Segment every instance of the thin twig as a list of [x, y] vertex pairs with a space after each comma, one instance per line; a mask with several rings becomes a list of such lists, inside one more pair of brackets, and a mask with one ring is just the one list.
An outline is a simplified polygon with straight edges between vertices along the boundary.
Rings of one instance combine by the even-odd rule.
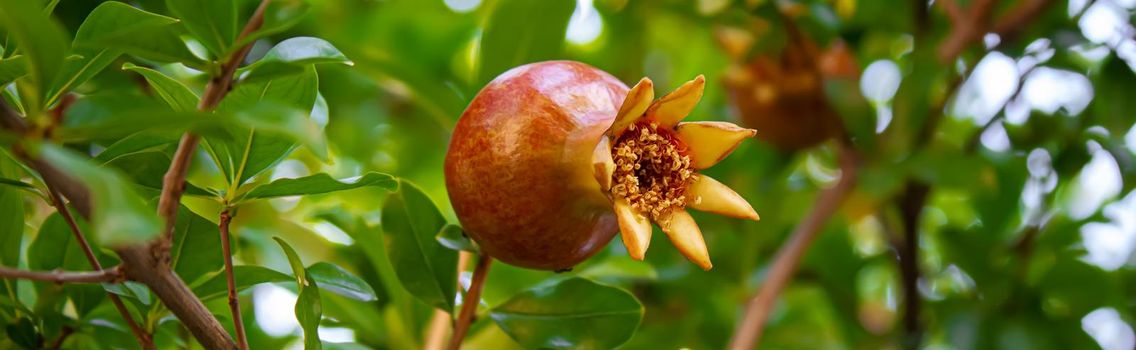
[[[185, 178], [193, 155], [199, 142], [199, 135], [187, 132], [182, 136], [169, 168], [163, 178], [162, 192], [159, 201], [159, 215], [165, 218], [164, 235], [163, 254], [167, 253], [173, 239], [176, 216], [181, 197], [185, 188]], [[220, 76], [215, 77], [208, 82], [203, 95], [198, 105], [199, 111], [212, 111], [230, 90], [236, 70], [252, 48], [252, 42], [232, 53], [222, 64]], [[264, 20], [264, 13], [271, 0], [262, 0], [260, 4], [241, 32], [237, 40], [241, 40], [260, 28]], [[169, 260], [167, 255], [163, 260]]]
[[[57, 211], [67, 223], [92, 268], [97, 271], [102, 271], [104, 270], [93, 250], [78, 226], [76, 221], [65, 204], [61, 195], [55, 189], [48, 185], [47, 190]], [[141, 347], [147, 350], [155, 349], [152, 335], [140, 326], [134, 319], [120, 298], [114, 293], [107, 292], [108, 298], [122, 316]]]
[[482, 254], [473, 272], [472, 279], [468, 291], [464, 294], [462, 307], [455, 322], [453, 334], [450, 340], [448, 350], [456, 350], [460, 349], [462, 341], [471, 325], [480, 302], [480, 297], [489, 269], [492, 259], [489, 255]]
[[33, 271], [0, 266], [0, 278], [7, 279], [20, 279], [38, 281], [50, 282], [58, 284], [71, 283], [102, 283], [115, 282], [120, 280], [124, 277], [119, 267], [98, 271], [86, 271], [82, 272], [64, 271], [59, 270], [55, 271]]
[[228, 292], [228, 301], [233, 320], [238, 346], [242, 350], [248, 350], [248, 345], [241, 314], [240, 304], [234, 277], [231, 246], [230, 239], [230, 224], [233, 216], [228, 208], [220, 212], [219, 223], [220, 238], [222, 245], [222, 252], [224, 259], [224, 265], [227, 282]]
[[857, 153], [846, 139], [842, 139], [840, 146], [841, 177], [834, 186], [823, 191], [817, 199], [813, 208], [809, 215], [793, 232], [790, 239], [779, 249], [765, 281], [759, 291], [748, 303], [742, 321], [735, 330], [729, 346], [733, 350], [751, 350], [758, 342], [762, 334], [766, 320], [780, 291], [785, 287], [796, 270], [807, 249], [819, 234], [824, 225], [849, 195], [855, 184], [860, 161]]
[[964, 11], [952, 0], [935, 1], [942, 6], [952, 23], [952, 29], [948, 36], [941, 44], [939, 48], [939, 55], [942, 62], [951, 62], [963, 51], [973, 43], [980, 40], [985, 33], [990, 32], [1000, 35], [1003, 43], [1014, 37], [1024, 29], [1030, 22], [1044, 11], [1054, 1], [1048, 0], [1022, 0], [1013, 8], [1000, 17], [997, 21], [993, 20], [993, 10], [996, 0], [977, 0], [968, 11]]

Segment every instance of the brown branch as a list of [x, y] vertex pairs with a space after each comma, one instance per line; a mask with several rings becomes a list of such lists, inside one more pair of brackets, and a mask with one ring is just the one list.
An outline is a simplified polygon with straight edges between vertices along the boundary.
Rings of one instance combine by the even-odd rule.
[[[187, 132], [182, 137], [172, 159], [171, 164], [163, 178], [163, 184], [159, 202], [159, 215], [165, 219], [165, 225], [162, 230], [164, 239], [159, 252], [164, 256], [162, 260], [168, 260], [168, 250], [173, 238], [177, 211], [185, 186], [185, 178], [193, 155], [199, 142], [199, 136], [192, 133]], [[234, 52], [222, 63], [220, 75], [210, 80], [198, 105], [199, 111], [212, 111], [230, 90], [236, 70], [252, 48], [252, 42]], [[238, 42], [260, 28], [264, 20], [264, 13], [271, 0], [262, 0], [257, 8], [238, 37]]]
[[922, 323], [920, 318], [921, 298], [918, 288], [918, 282], [920, 275], [919, 263], [918, 228], [924, 207], [930, 190], [931, 186], [908, 179], [904, 193], [897, 201], [901, 213], [903, 232], [903, 239], [894, 245], [901, 276], [904, 305], [903, 320], [905, 337], [902, 342], [905, 349], [914, 349], [918, 348], [922, 338]]
[[227, 208], [220, 213], [219, 224], [220, 237], [222, 245], [222, 251], [228, 291], [228, 301], [233, 320], [238, 346], [242, 350], [248, 350], [248, 345], [241, 314], [240, 304], [234, 277], [229, 227], [232, 219], [231, 210]]
[[[67, 223], [92, 268], [97, 271], [102, 271], [104, 270], [93, 251], [89, 243], [79, 228], [75, 219], [70, 212], [59, 192], [49, 185], [47, 190], [56, 209]], [[146, 350], [156, 349], [154, 344], [152, 335], [140, 326], [134, 319], [120, 298], [114, 293], [107, 292], [108, 298], [121, 315], [135, 337], [141, 347]]]
[[795, 229], [790, 238], [779, 250], [769, 271], [768, 276], [757, 294], [748, 303], [742, 321], [738, 325], [730, 342], [729, 349], [736, 350], [751, 350], [758, 342], [762, 334], [765, 323], [776, 299], [780, 292], [789, 282], [803, 257], [806, 250], [817, 237], [824, 225], [849, 195], [854, 187], [860, 162], [858, 154], [846, 139], [840, 145], [842, 175], [834, 186], [823, 191], [816, 200], [814, 207], [805, 220]]
[[993, 10], [996, 0], [977, 0], [967, 12], [963, 10], [952, 0], [937, 1], [951, 20], [953, 27], [947, 38], [939, 46], [939, 57], [942, 62], [951, 62], [963, 51], [974, 42], [981, 40], [983, 35], [989, 32], [997, 34], [1005, 41], [1014, 36], [1027, 26], [1031, 20], [1041, 14], [1052, 2], [1051, 0], [1022, 0], [1013, 8], [999, 18], [996, 22], [992, 19], [993, 15]]
[[0, 266], [0, 279], [19, 279], [48, 282], [59, 284], [70, 283], [106, 283], [120, 281], [123, 277], [120, 267], [116, 267], [109, 269], [98, 271], [82, 272], [62, 271], [58, 270], [54, 271], [33, 271]]
[[[422, 348], [424, 350], [443, 350], [446, 345], [446, 341], [450, 334], [451, 330], [451, 317], [449, 313], [441, 310], [435, 310], [428, 327]], [[473, 257], [473, 253], [465, 251], [459, 251], [459, 258], [457, 264], [457, 272], [465, 271]], [[460, 276], [457, 281], [460, 283]]]
[[[187, 134], [179, 144], [178, 151], [164, 180], [159, 212], [167, 221], [157, 244], [143, 244], [116, 248], [122, 263], [121, 269], [128, 276], [146, 285], [183, 324], [204, 347], [210, 349], [236, 349], [236, 345], [227, 332], [181, 279], [170, 269], [167, 256], [170, 236], [184, 184], [185, 172], [197, 143], [196, 135]], [[83, 216], [89, 218], [92, 210], [89, 190], [81, 183], [53, 165], [38, 159], [30, 159], [23, 154], [24, 160], [41, 175], [45, 183], [50, 185], [72, 201], [72, 205]], [[250, 44], [233, 53], [222, 65], [222, 75], [211, 80], [199, 105], [204, 110], [210, 110], [215, 107], [229, 90], [235, 70], [251, 48]], [[28, 129], [22, 117], [0, 99], [0, 125], [21, 135], [26, 133]], [[263, 0], [242, 32], [242, 38], [254, 31], [263, 23], [263, 14], [269, 0]], [[52, 278], [56, 277], [31, 274], [43, 278]]]
[[448, 348], [450, 350], [457, 350], [461, 348], [461, 343], [472, 323], [478, 307], [480, 303], [480, 297], [489, 269], [492, 259], [489, 255], [482, 254], [473, 272], [472, 279], [469, 289], [463, 296], [463, 303], [454, 325], [453, 335], [451, 337]]

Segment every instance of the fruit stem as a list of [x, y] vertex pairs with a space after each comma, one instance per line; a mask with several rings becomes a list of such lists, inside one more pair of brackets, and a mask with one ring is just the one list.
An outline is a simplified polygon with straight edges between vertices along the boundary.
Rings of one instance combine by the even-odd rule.
[[448, 346], [448, 350], [456, 350], [460, 349], [462, 341], [472, 323], [478, 307], [480, 303], [480, 297], [489, 269], [492, 258], [486, 254], [482, 254], [473, 272], [472, 279], [469, 288], [463, 296], [463, 303], [454, 325], [454, 330]]

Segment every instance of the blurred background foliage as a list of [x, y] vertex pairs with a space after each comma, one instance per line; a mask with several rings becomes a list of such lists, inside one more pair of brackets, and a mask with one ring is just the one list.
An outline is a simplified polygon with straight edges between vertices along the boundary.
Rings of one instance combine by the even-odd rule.
[[[922, 348], [933, 349], [1132, 349], [1136, 344], [1136, 162], [1136, 30], [1131, 21], [1136, 2], [1129, 0], [938, 0], [921, 16], [919, 1], [829, 0], [582, 0], [578, 1], [472, 0], [280, 0], [295, 7], [298, 25], [255, 42], [248, 62], [255, 62], [277, 43], [290, 37], [311, 36], [328, 40], [354, 65], [317, 65], [319, 90], [312, 117], [324, 122], [330, 162], [303, 146], [251, 182], [259, 183], [325, 172], [340, 179], [376, 171], [407, 179], [435, 202], [446, 222], [457, 223], [447, 199], [441, 168], [451, 129], [468, 102], [486, 82], [510, 67], [546, 59], [575, 59], [608, 71], [627, 84], [649, 76], [663, 93], [701, 73], [707, 76], [706, 94], [691, 118], [732, 121], [757, 129], [759, 137], [707, 172], [747, 197], [762, 217], [760, 223], [696, 214], [716, 263], [712, 272], [701, 271], [663, 243], [643, 263], [629, 260], [619, 240], [568, 274], [557, 274], [495, 264], [485, 287], [483, 306], [497, 307], [527, 289], [578, 276], [627, 289], [645, 308], [640, 326], [623, 348], [725, 348], [750, 296], [762, 285], [775, 252], [811, 209], [817, 194], [840, 178], [834, 137], [850, 137], [863, 161], [855, 189], [806, 254], [798, 271], [772, 310], [760, 347], [772, 349]], [[236, 263], [287, 271], [290, 260], [271, 237], [283, 237], [306, 263], [331, 262], [361, 277], [374, 290], [375, 300], [363, 301], [323, 292], [320, 337], [328, 348], [424, 348], [435, 311], [403, 289], [386, 253], [393, 240], [381, 230], [387, 189], [367, 187], [336, 194], [278, 198], [243, 204], [233, 224]], [[124, 57], [75, 90], [78, 98], [67, 119], [160, 103], [137, 73], [116, 68], [128, 61], [155, 68], [199, 91], [206, 82], [201, 72], [180, 64], [163, 64]], [[291, 312], [299, 291], [287, 276], [275, 276], [241, 294], [252, 348], [301, 347], [303, 332]], [[103, 303], [98, 321], [72, 336], [74, 347], [113, 348], [134, 346], [114, 312]], [[504, 349], [521, 347], [483, 314], [468, 336], [467, 349]], [[138, 156], [114, 164], [145, 188], [156, 188], [166, 166]], [[27, 201], [24, 246], [50, 231], [52, 209], [29, 195]], [[62, 0], [53, 15], [73, 34], [100, 1]], [[226, 188], [224, 176], [204, 152], [198, 152], [189, 182], [199, 188]], [[53, 333], [0, 314], [8, 325], [0, 344], [22, 344], [15, 335]], [[220, 202], [187, 196], [186, 207], [215, 224]], [[186, 336], [176, 323], [156, 321], [168, 347], [181, 346]], [[1030, 2], [1043, 5], [1017, 28], [996, 28]], [[977, 31], [956, 53], [942, 52], [957, 31]], [[126, 1], [153, 13], [171, 14], [164, 0]], [[991, 6], [989, 23], [966, 16], [983, 3]], [[85, 314], [83, 303], [73, 294], [64, 318]], [[224, 297], [207, 302], [228, 327]], [[908, 317], [905, 286], [923, 301]], [[908, 239], [914, 239], [914, 262], [897, 259]], [[18, 178], [16, 163], [0, 161], [0, 173]], [[240, 0], [238, 18], [247, 18], [256, 2]], [[927, 196], [912, 209], [908, 198], [921, 189]], [[33, 295], [33, 283], [17, 282], [23, 295]], [[96, 140], [91, 151], [109, 145]]]

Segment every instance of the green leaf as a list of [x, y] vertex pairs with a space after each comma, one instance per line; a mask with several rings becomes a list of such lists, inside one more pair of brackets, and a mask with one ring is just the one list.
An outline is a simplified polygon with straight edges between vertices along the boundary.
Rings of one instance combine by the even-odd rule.
[[102, 284], [103, 290], [125, 297], [136, 300], [142, 305], [147, 306], [152, 305], [153, 300], [148, 287], [140, 283], [131, 281], [126, 281], [122, 283], [106, 283]]
[[[25, 211], [23, 193], [12, 186], [0, 186], [0, 213], [4, 213], [0, 217], [0, 265], [11, 267], [19, 266], [21, 246], [24, 230]], [[22, 184], [23, 182], [13, 181]]]
[[377, 300], [375, 292], [370, 285], [360, 278], [354, 275], [337, 265], [325, 262], [319, 262], [312, 265], [307, 268], [307, 273], [313, 280], [317, 282], [320, 288], [353, 299], [361, 301], [372, 301]]
[[182, 20], [186, 28], [192, 35], [216, 57], [220, 57], [225, 53], [236, 38], [237, 28], [237, 16], [236, 1], [228, 0], [166, 0], [166, 6], [174, 15]]
[[17, 345], [25, 349], [40, 349], [43, 345], [44, 340], [42, 335], [36, 331], [35, 325], [33, 321], [26, 317], [21, 317], [14, 322], [5, 326], [7, 338]]
[[282, 62], [297, 65], [302, 65], [328, 63], [340, 63], [350, 65], [354, 64], [335, 47], [330, 43], [322, 39], [313, 37], [296, 37], [282, 41], [269, 50], [259, 62], [267, 63], [270, 62]]
[[264, 14], [264, 21], [260, 28], [239, 40], [231, 47], [230, 52], [234, 50], [264, 37], [282, 32], [292, 27], [301, 21], [310, 9], [310, 5], [305, 0], [277, 0], [269, 3]]
[[165, 102], [175, 111], [182, 112], [187, 112], [196, 111], [199, 98], [196, 94], [182, 83], [155, 70], [137, 66], [131, 63], [127, 63], [121, 68], [138, 73], [144, 77], [154, 90], [161, 98]]
[[[104, 2], [89, 15], [77, 32], [73, 47], [74, 52], [85, 57], [77, 67], [81, 67], [89, 63], [99, 63], [88, 73], [92, 76], [116, 58], [121, 51], [143, 58], [164, 62], [182, 62], [191, 67], [200, 68], [204, 66], [203, 61], [192, 54], [180, 38], [178, 32], [177, 19], [147, 12], [121, 2]], [[100, 61], [92, 61], [93, 58], [100, 55], [108, 57]], [[78, 86], [73, 83], [68, 86]]]
[[374, 172], [370, 172], [361, 176], [337, 180], [325, 173], [321, 173], [304, 177], [291, 179], [280, 179], [256, 187], [243, 197], [244, 200], [328, 193], [347, 190], [369, 186], [377, 187], [388, 190], [393, 190], [397, 188], [397, 182], [390, 175]]
[[390, 245], [388, 251], [389, 257], [399, 279], [404, 287], [413, 295], [429, 305], [447, 311], [452, 311], [456, 294], [457, 252], [446, 248], [435, 240], [435, 235], [447, 224], [436, 206], [420, 189], [405, 180], [401, 180], [399, 190], [387, 198], [381, 214], [381, 221]]
[[285, 40], [279, 43], [267, 52], [265, 56], [252, 65], [245, 69], [251, 72], [246, 79], [250, 81], [265, 79], [302, 72], [306, 67], [316, 64], [335, 63], [350, 65], [355, 64], [331, 44], [323, 39], [311, 37], [297, 37]]
[[637, 261], [632, 259], [626, 255], [618, 255], [608, 257], [599, 263], [588, 267], [579, 274], [580, 277], [607, 281], [608, 280], [654, 280], [658, 278], [658, 274], [654, 267], [649, 263], [644, 261]]
[[158, 234], [160, 223], [153, 209], [149, 208], [133, 189], [123, 180], [125, 176], [115, 171], [97, 166], [89, 160], [57, 146], [45, 144], [40, 150], [40, 157], [71, 175], [74, 180], [82, 183], [89, 189], [91, 198], [91, 220], [96, 241], [105, 246], [118, 246], [147, 241]]
[[322, 317], [322, 306], [317, 283], [309, 276], [307, 279], [307, 285], [300, 285], [300, 292], [295, 305], [295, 316], [304, 332], [304, 350], [319, 350], [323, 347], [319, 339], [318, 330], [319, 324]]
[[643, 316], [643, 306], [628, 292], [621, 289], [596, 283], [582, 278], [572, 278], [551, 286], [535, 288], [521, 293], [490, 311], [490, 317], [511, 337], [526, 348], [611, 349], [623, 344], [634, 334]]
[[[246, 266], [233, 266], [233, 273], [236, 284], [237, 291], [246, 289], [255, 285], [265, 283], [284, 282], [294, 279], [286, 274], [260, 266], [250, 265]], [[227, 283], [226, 276], [222, 273], [217, 273], [207, 280], [194, 287], [193, 290], [198, 297], [204, 301], [227, 296]]]
[[[61, 74], [54, 82], [48, 92], [47, 104], [52, 103], [65, 93], [92, 78], [120, 56], [122, 52], [118, 47], [135, 42], [137, 35], [163, 30], [178, 22], [176, 19], [149, 13], [120, 2], [104, 2], [90, 13], [76, 32], [76, 37], [72, 44], [71, 54], [82, 58], [76, 60], [70, 60], [65, 63]], [[110, 45], [100, 45], [95, 43], [114, 42]], [[153, 43], [143, 43], [143, 45], [153, 45]]]
[[569, 19], [575, 7], [575, 3], [568, 1], [501, 0], [497, 2], [483, 34], [479, 51], [479, 71], [478, 78], [479, 86], [486, 84], [495, 77], [509, 69], [528, 63], [552, 59], [559, 57], [564, 45], [564, 39]]
[[32, 110], [39, 111], [42, 96], [61, 70], [66, 56], [67, 42], [64, 30], [57, 22], [42, 11], [43, 7], [39, 1], [15, 0], [0, 0], [0, 23], [10, 36], [14, 38], [27, 62], [27, 67], [32, 89], [29, 94], [21, 94]]
[[[234, 113], [245, 122], [251, 123], [255, 129], [233, 130], [225, 137], [206, 137], [203, 146], [226, 176], [230, 183], [242, 184], [282, 160], [298, 145], [284, 135], [292, 135], [312, 139], [316, 143], [322, 143], [322, 131], [312, 124], [309, 117], [287, 110], [310, 111], [314, 106], [318, 89], [318, 79], [314, 68], [309, 67], [299, 74], [268, 80], [238, 84], [217, 107], [219, 112]], [[275, 131], [277, 135], [259, 132], [255, 127], [262, 127], [268, 130]], [[310, 148], [327, 147], [309, 143]]]
[[23, 56], [14, 56], [9, 58], [0, 59], [0, 88], [27, 74], [27, 63]]
[[208, 274], [222, 270], [223, 264], [223, 258], [218, 226], [183, 206], [179, 208], [175, 224], [174, 243], [170, 252], [171, 256], [171, 266], [184, 281], [191, 283]]
[[290, 245], [281, 238], [277, 237], [272, 237], [278, 244], [284, 252], [288, 260], [294, 276], [298, 285], [302, 287], [306, 285], [307, 279], [306, 274], [306, 270], [303, 263], [298, 254]]
[[476, 243], [465, 234], [463, 229], [460, 226], [451, 224], [446, 224], [436, 236], [435, 239], [442, 245], [450, 249], [460, 251], [467, 251], [479, 254], [480, 250]]
[[[91, 264], [87, 261], [79, 244], [75, 239], [70, 227], [60, 214], [52, 213], [42, 223], [37, 234], [28, 247], [27, 253], [28, 267], [33, 270], [47, 271], [59, 269], [79, 271], [84, 270], [91, 270]], [[81, 232], [86, 234], [90, 231], [87, 223], [80, 218], [76, 216], [77, 224]], [[91, 247], [97, 252], [97, 247]]]

